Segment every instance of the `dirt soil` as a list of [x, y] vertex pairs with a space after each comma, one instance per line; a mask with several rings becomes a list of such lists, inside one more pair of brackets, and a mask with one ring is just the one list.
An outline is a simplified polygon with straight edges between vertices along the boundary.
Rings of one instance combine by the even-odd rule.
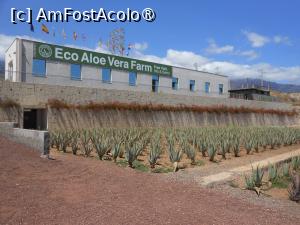
[[245, 201], [222, 193], [222, 190], [216, 190], [200, 187], [195, 184], [176, 181], [165, 180], [165, 176], [158, 174], [143, 173], [127, 168], [121, 168], [108, 162], [72, 156], [71, 154], [57, 154], [54, 161], [40, 158], [38, 153], [28, 148], [0, 137], [0, 224], [37, 224], [41, 225], [54, 224], [132, 224], [173, 224], [263, 224], [299, 224], [299, 219], [277, 210]]

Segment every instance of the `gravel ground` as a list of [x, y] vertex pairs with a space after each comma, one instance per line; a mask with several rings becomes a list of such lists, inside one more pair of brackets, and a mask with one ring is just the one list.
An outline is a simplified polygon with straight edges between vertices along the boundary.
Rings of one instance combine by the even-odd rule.
[[195, 184], [188, 182], [171, 181], [164, 176], [138, 172], [128, 168], [121, 168], [114, 165], [110, 162], [102, 162], [81, 157], [75, 157], [70, 154], [60, 154], [55, 156], [55, 160], [41, 159], [37, 153], [28, 148], [0, 137], [0, 224], [37, 224], [41, 225], [54, 224], [132, 224], [173, 224], [252, 224], [299, 224], [299, 218], [283, 213], [278, 210], [257, 204], [229, 195], [224, 195], [224, 191], [200, 187]]

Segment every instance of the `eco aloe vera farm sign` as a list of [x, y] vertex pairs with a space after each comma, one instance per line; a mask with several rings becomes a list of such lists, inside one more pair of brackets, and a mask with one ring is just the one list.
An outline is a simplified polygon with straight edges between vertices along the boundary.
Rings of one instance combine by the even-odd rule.
[[130, 58], [117, 56], [85, 50], [53, 45], [44, 43], [34, 42], [33, 55], [35, 59], [40, 59], [58, 61], [62, 61], [67, 63], [82, 64], [104, 67], [118, 70], [133, 71], [139, 73], [155, 74], [160, 75], [172, 76], [172, 67], [167, 65], [159, 64]]

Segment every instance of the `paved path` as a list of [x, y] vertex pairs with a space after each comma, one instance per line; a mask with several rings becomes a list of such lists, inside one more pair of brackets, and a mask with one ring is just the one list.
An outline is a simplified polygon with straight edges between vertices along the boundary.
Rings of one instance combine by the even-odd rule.
[[198, 178], [199, 179], [195, 178], [195, 180], [199, 183], [203, 185], [210, 185], [217, 182], [220, 182], [228, 180], [237, 175], [241, 175], [244, 173], [252, 170], [252, 167], [255, 168], [258, 166], [263, 167], [265, 167], [271, 164], [282, 162], [294, 156], [300, 156], [300, 149], [299, 149], [292, 152], [285, 153], [278, 155], [262, 160], [251, 163], [244, 166], [240, 166], [232, 169], [228, 169], [228, 170], [223, 172], [207, 176]]
[[70, 154], [59, 154], [54, 161], [40, 158], [38, 154], [25, 147], [0, 137], [0, 224], [11, 224], [50, 225], [54, 224], [91, 225], [96, 224], [148, 225], [153, 224], [157, 225], [168, 224], [176, 225], [223, 224], [244, 224], [297, 224], [299, 219], [278, 210], [252, 204], [217, 191], [201, 187], [195, 184], [170, 181], [166, 180], [164, 176], [135, 171], [129, 168], [122, 168], [115, 166], [112, 162], [108, 162], [77, 157]]

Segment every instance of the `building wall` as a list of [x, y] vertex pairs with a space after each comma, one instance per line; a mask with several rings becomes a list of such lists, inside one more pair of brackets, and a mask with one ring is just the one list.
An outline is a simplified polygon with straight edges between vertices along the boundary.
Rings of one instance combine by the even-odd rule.
[[31, 107], [32, 106], [45, 106], [49, 99], [60, 99], [70, 103], [83, 103], [91, 101], [100, 102], [121, 102], [128, 103], [135, 102], [143, 104], [151, 104], [178, 105], [182, 104], [187, 105], [200, 105], [204, 106], [217, 105], [223, 105], [235, 107], [239, 107], [241, 106], [254, 108], [271, 109], [291, 110], [293, 108], [291, 104], [275, 102], [267, 102], [248, 100], [225, 98], [225, 99], [214, 97], [198, 96], [178, 95], [162, 93], [148, 93], [135, 91], [102, 89], [96, 88], [90, 88], [66, 86], [28, 83], [18, 82], [0, 81], [0, 96], [4, 98], [9, 98], [17, 101], [23, 106]]
[[[16, 40], [14, 41], [6, 52], [5, 55], [5, 78], [6, 80], [10, 80], [16, 82], [16, 81], [20, 81], [19, 77], [17, 76], [18, 74], [17, 72], [19, 69], [17, 61], [17, 49], [18, 39], [14, 39]], [[11, 67], [12, 65], [12, 69]]]
[[[23, 58], [22, 56], [22, 70], [23, 72], [22, 77], [26, 77], [25, 79], [27, 83], [35, 83], [57, 85], [68, 86], [85, 87], [98, 88], [122, 90], [138, 91], [147, 92], [151, 92], [152, 79], [152, 75], [139, 73], [137, 75], [137, 86], [129, 86], [129, 76], [127, 71], [112, 70], [112, 84], [104, 83], [102, 81], [101, 67], [98, 67], [86, 65], [81, 66], [82, 81], [71, 80], [70, 69], [70, 64], [66, 63], [50, 61], [46, 61], [46, 78], [33, 76], [32, 73], [33, 49], [33, 42], [24, 40], [20, 40], [22, 43]], [[209, 96], [227, 98], [228, 96], [228, 92], [229, 86], [228, 77], [183, 68], [173, 67], [173, 76], [179, 79], [179, 90], [172, 90], [172, 78], [167, 76], [159, 76], [159, 92], [182, 95], [197, 96]], [[211, 92], [207, 95], [204, 88], [205, 82], [211, 82]], [[189, 84], [190, 80], [195, 80], [196, 85], [194, 93], [189, 90]], [[223, 83], [224, 89], [224, 94], [220, 95], [218, 92], [218, 85]]]

